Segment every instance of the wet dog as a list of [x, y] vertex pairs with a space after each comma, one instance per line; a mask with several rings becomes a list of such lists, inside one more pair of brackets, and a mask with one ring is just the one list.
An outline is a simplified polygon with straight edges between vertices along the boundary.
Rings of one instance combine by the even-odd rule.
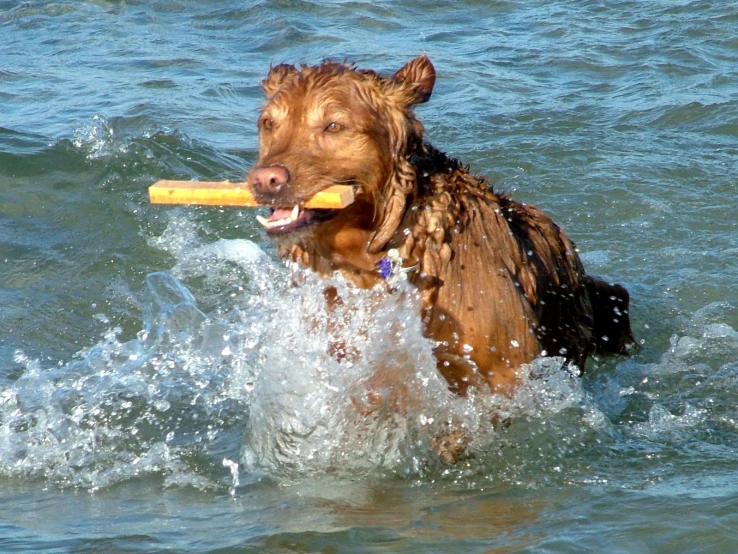
[[[426, 335], [434, 341], [438, 368], [453, 392], [466, 395], [470, 387], [504, 393], [514, 391], [519, 367], [541, 355], [562, 356], [582, 369], [591, 353], [624, 353], [634, 341], [629, 322], [629, 295], [624, 288], [586, 275], [572, 240], [548, 217], [534, 206], [522, 204], [494, 191], [485, 178], [471, 174], [467, 168], [423, 140], [424, 129], [412, 107], [429, 100], [435, 81], [435, 69], [425, 55], [415, 58], [390, 77], [342, 63], [327, 62], [316, 66], [274, 66], [262, 84], [267, 99], [259, 118], [259, 156], [247, 179], [258, 201], [273, 207], [269, 217], [260, 217], [268, 235], [277, 242], [280, 255], [326, 276], [338, 271], [360, 288], [383, 286], [391, 290], [398, 279], [405, 277], [420, 293]], [[356, 202], [341, 210], [307, 210], [302, 204], [314, 194], [337, 183], [356, 187]]]

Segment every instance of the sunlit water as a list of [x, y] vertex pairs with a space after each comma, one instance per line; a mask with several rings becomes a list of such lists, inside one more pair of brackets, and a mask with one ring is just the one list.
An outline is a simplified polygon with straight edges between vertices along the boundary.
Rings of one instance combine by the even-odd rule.
[[[738, 507], [738, 193], [738, 11], [727, 2], [176, 2], [0, 2], [0, 551], [436, 552], [573, 551], [639, 552], [734, 552]], [[449, 396], [417, 319], [418, 298], [410, 287], [389, 295], [353, 290], [337, 276], [333, 281], [346, 303], [335, 312], [326, 312], [322, 294], [325, 283], [279, 261], [248, 210], [150, 206], [146, 189], [156, 178], [238, 179], [256, 156], [255, 121], [261, 99], [259, 83], [272, 63], [346, 59], [389, 73], [426, 51], [439, 72], [433, 99], [418, 109], [432, 143], [492, 178], [496, 188], [545, 209], [576, 241], [588, 271], [625, 284], [632, 293], [632, 322], [641, 347], [631, 358], [594, 359], [581, 379], [558, 359], [538, 360], [523, 370], [522, 386], [512, 398]], [[440, 464], [429, 443], [453, 426], [470, 434], [469, 457], [452, 467]], [[331, 352], [340, 344], [351, 354], [339, 362]]]

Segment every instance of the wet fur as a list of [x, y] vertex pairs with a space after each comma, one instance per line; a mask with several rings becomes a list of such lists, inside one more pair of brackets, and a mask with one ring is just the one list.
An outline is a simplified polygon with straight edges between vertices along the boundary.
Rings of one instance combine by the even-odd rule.
[[627, 290], [586, 275], [573, 243], [551, 219], [538, 209], [494, 192], [489, 183], [423, 140], [424, 128], [413, 113], [413, 106], [430, 98], [436, 73], [428, 58], [420, 55], [389, 78], [345, 64], [328, 62], [315, 66], [280, 65], [271, 69], [263, 84], [267, 100], [259, 119], [259, 159], [249, 174], [249, 182], [257, 181], [259, 168], [280, 167], [287, 170], [288, 182], [272, 191], [254, 190], [261, 203], [292, 207], [334, 183], [355, 185], [358, 192], [357, 201], [328, 219], [287, 234], [275, 236], [281, 254], [325, 276], [339, 270], [359, 287], [385, 286], [376, 266], [391, 248], [398, 249], [405, 267], [418, 266], [407, 275], [423, 299], [422, 315], [427, 336], [436, 341], [435, 353], [440, 371], [453, 391], [463, 394], [471, 387], [509, 393], [515, 386], [519, 366], [543, 354], [564, 356], [582, 369], [592, 352], [624, 353], [633, 340], [629, 322]]

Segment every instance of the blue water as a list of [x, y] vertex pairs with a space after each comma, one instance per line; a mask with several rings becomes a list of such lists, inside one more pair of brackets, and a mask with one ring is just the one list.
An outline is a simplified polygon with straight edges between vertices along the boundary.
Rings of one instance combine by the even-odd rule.
[[[729, 2], [699, 1], [417, 1], [108, 1], [0, 2], [0, 551], [38, 552], [729, 552], [738, 550], [738, 255], [738, 9]], [[320, 282], [281, 264], [250, 210], [151, 206], [146, 188], [157, 179], [240, 179], [256, 158], [255, 120], [262, 100], [259, 84], [272, 64], [346, 59], [389, 74], [424, 51], [439, 73], [432, 100], [417, 109], [430, 141], [520, 200], [541, 206], [575, 239], [588, 271], [622, 283], [631, 290], [633, 329], [642, 347], [632, 357], [594, 360], [579, 380], [555, 359], [536, 361], [532, 378], [510, 399], [448, 397], [417, 319], [417, 299], [410, 289], [388, 298], [346, 291], [345, 321], [351, 330], [336, 338], [325, 324]], [[373, 368], [391, 359], [414, 401], [410, 410], [362, 417], [357, 410]], [[426, 445], [450, 417], [474, 430], [473, 458], [451, 469], [435, 462]], [[334, 339], [351, 338], [363, 361], [350, 366], [335, 364], [324, 346]], [[510, 415], [510, 427], [492, 430], [484, 422], [492, 409]]]

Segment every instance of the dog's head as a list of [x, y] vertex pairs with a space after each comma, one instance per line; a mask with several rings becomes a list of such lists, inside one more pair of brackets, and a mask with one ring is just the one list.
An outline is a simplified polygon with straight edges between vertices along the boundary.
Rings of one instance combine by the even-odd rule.
[[[415, 171], [407, 159], [409, 144], [420, 142], [424, 129], [413, 113], [413, 105], [429, 100], [435, 81], [435, 71], [429, 59], [422, 55], [411, 61], [390, 77], [384, 78], [373, 71], [359, 69], [343, 63], [328, 62], [315, 66], [278, 65], [272, 68], [262, 85], [267, 99], [259, 117], [259, 159], [248, 175], [248, 181], [258, 202], [274, 207], [271, 217], [262, 220], [268, 233], [288, 242], [309, 233], [338, 219], [357, 218], [357, 210], [368, 211], [370, 236], [366, 249], [377, 253], [394, 234], [405, 210], [406, 199], [415, 186]], [[357, 190], [357, 203], [341, 211], [306, 210], [301, 205], [318, 192], [334, 184], [353, 185]]]

